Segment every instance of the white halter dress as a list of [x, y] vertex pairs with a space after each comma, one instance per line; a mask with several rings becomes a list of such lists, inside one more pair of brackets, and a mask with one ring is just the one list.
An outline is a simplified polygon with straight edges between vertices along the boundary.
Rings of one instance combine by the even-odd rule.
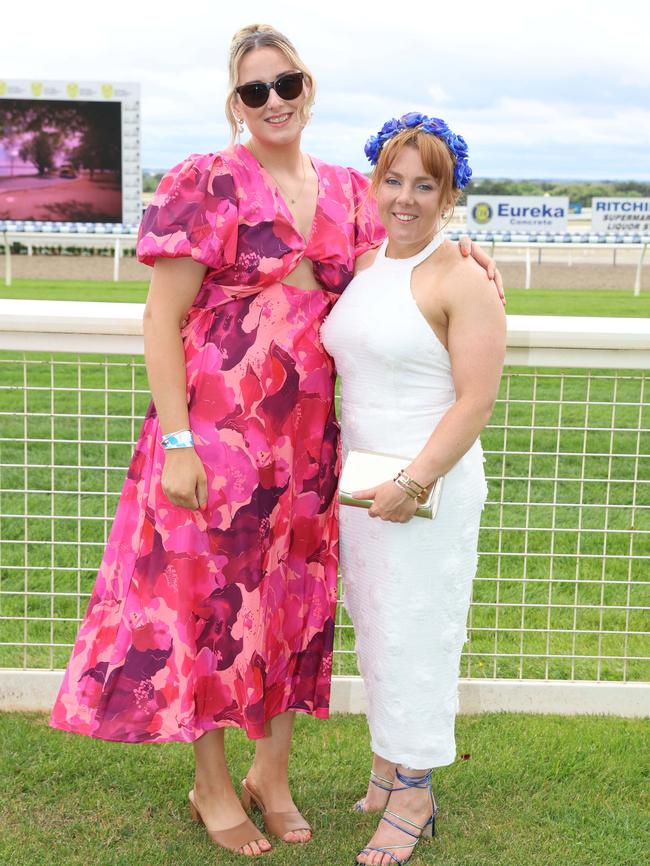
[[[384, 758], [417, 769], [447, 765], [455, 760], [454, 728], [460, 655], [464, 642], [472, 582], [476, 569], [480, 516], [487, 494], [481, 445], [478, 440], [445, 476], [438, 516], [432, 521], [419, 517], [401, 525], [370, 518], [366, 510], [340, 505], [341, 557], [345, 602], [355, 629], [357, 658], [366, 689], [368, 718], [373, 752]], [[354, 277], [320, 330], [325, 347], [334, 358], [341, 380], [341, 419], [343, 458], [353, 448], [414, 457], [424, 446], [438, 422], [456, 400], [449, 355], [422, 314], [411, 292], [411, 271], [437, 248], [444, 238], [439, 234], [417, 255], [404, 259], [387, 258], [385, 241], [371, 267]]]

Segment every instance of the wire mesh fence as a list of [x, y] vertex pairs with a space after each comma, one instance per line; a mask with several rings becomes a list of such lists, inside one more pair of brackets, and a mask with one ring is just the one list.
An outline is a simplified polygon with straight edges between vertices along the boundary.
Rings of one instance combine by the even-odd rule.
[[[641, 370], [595, 370], [507, 367], [489, 428], [482, 435], [490, 493], [482, 521], [479, 568], [475, 583], [461, 674], [471, 677], [650, 681], [650, 412], [647, 373]], [[1, 352], [0, 357], [0, 668], [57, 669], [64, 667], [92, 587], [133, 446], [150, 399], [142, 356]], [[353, 631], [342, 604], [338, 604], [334, 674], [356, 674]]]

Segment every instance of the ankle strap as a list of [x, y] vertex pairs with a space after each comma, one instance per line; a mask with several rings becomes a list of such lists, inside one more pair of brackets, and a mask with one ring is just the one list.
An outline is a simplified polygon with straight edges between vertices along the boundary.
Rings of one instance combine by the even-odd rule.
[[387, 791], [391, 791], [395, 789], [393, 789], [394, 779], [390, 780], [383, 777], [371, 770], [370, 773], [370, 782], [375, 786], [381, 789]]
[[396, 778], [407, 788], [425, 788], [430, 787], [432, 776], [432, 769], [428, 770], [424, 775], [418, 777], [408, 776], [400, 773], [399, 769], [396, 769]]

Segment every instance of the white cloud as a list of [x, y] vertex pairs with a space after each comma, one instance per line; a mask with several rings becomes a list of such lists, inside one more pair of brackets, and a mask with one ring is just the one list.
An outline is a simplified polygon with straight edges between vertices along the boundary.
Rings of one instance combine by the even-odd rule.
[[615, 148], [624, 148], [629, 144], [632, 130], [634, 140], [650, 141], [650, 112], [639, 108], [622, 107], [612, 112], [588, 110], [581, 106], [567, 101], [548, 102], [503, 98], [488, 108], [457, 110], [449, 120], [470, 142], [475, 141], [478, 148], [482, 142], [503, 146], [537, 146], [587, 148], [593, 145], [609, 145]]
[[536, 176], [559, 172], [563, 158], [568, 172], [587, 165], [597, 148], [599, 171], [625, 170], [633, 178], [646, 171], [650, 118], [647, 91], [650, 82], [647, 43], [650, 21], [647, 0], [631, 0], [614, 5], [608, 0], [546, 0], [543, 5], [524, 4], [519, 0], [467, 0], [460, 8], [441, 7], [426, 0], [412, 0], [406, 7], [392, 5], [387, 16], [374, 0], [330, 0], [325, 4], [308, 4], [301, 0], [248, 0], [245, 8], [204, 0], [181, 6], [174, 0], [112, 0], [110, 7], [74, 0], [57, 7], [44, 0], [31, 0], [28, 25], [23, 7], [14, 3], [3, 10], [2, 29], [13, 37], [3, 42], [2, 76], [141, 81], [143, 96], [143, 164], [160, 167], [187, 151], [216, 149], [228, 140], [222, 105], [226, 86], [226, 56], [231, 35], [245, 23], [269, 20], [292, 38], [319, 80], [315, 119], [304, 140], [309, 149], [324, 158], [364, 166], [362, 146], [368, 134], [387, 118], [411, 109], [438, 113], [467, 138], [484, 173], [501, 172], [501, 165], [518, 165]]
[[450, 102], [451, 98], [447, 92], [442, 86], [433, 84], [428, 89], [429, 96], [435, 106], [442, 106]]

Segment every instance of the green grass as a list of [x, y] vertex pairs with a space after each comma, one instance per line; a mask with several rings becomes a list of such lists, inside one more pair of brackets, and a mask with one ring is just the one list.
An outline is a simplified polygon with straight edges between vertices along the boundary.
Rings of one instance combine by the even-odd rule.
[[512, 289], [507, 291], [507, 302], [506, 309], [508, 314], [527, 315], [586, 316], [621, 317], [650, 317], [650, 292], [643, 293], [636, 298], [631, 291], [613, 290], [521, 289]]
[[[637, 866], [646, 861], [650, 842], [648, 816], [648, 774], [642, 751], [648, 735], [643, 720], [493, 714], [457, 719], [458, 754], [468, 753], [470, 758], [434, 772], [434, 790], [439, 806], [436, 839], [420, 844], [411, 863], [441, 866]], [[14, 866], [187, 866], [242, 863], [240, 858], [214, 849], [202, 829], [190, 823], [186, 799], [192, 776], [192, 749], [180, 744], [134, 746], [95, 741], [50, 730], [43, 715], [7, 714], [0, 716], [0, 774], [3, 780], [0, 790], [0, 862]], [[314, 828], [314, 840], [303, 848], [278, 844], [264, 862], [284, 866], [339, 866], [353, 863], [355, 854], [371, 836], [377, 817], [355, 815], [350, 806], [364, 791], [369, 761], [369, 744], [363, 716], [336, 716], [328, 723], [297, 717], [291, 774], [295, 799]], [[251, 762], [252, 744], [237, 730], [226, 734], [229, 763], [234, 780], [241, 780]]]
[[[631, 291], [615, 290], [509, 289], [507, 293], [507, 313], [512, 314], [586, 316], [650, 317], [650, 292], [645, 292], [635, 298]], [[74, 300], [112, 302], [145, 302], [148, 283], [139, 281], [114, 283], [109, 281], [67, 281], [15, 280], [11, 287], [0, 286], [0, 298], [13, 298], [59, 300]]]
[[119, 282], [103, 281], [53, 281], [20, 279], [14, 281], [10, 287], [0, 286], [0, 298], [17, 298], [33, 300], [56, 300], [63, 301], [76, 300], [90, 302], [125, 302], [140, 303], [145, 301], [147, 292], [148, 283], [140, 281]]

